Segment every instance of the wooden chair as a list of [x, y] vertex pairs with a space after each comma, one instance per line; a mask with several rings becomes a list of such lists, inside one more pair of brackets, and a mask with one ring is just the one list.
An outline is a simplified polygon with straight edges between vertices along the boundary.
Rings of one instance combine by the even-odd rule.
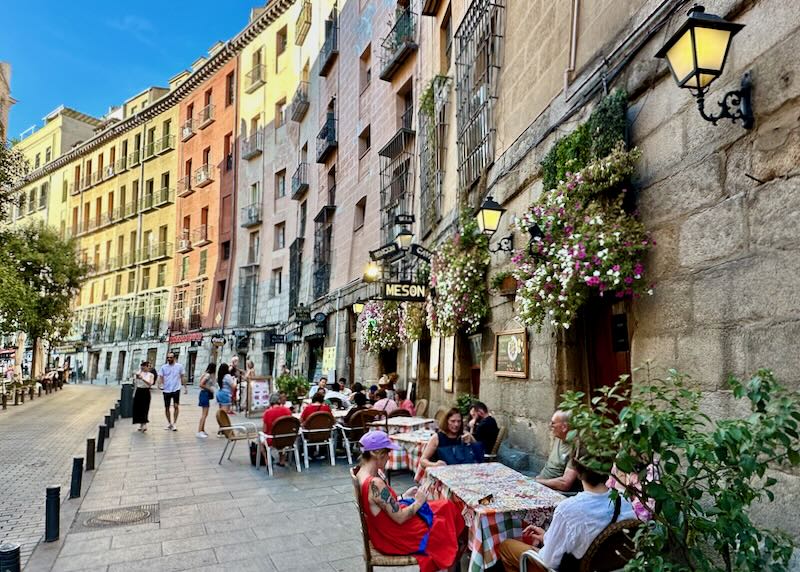
[[226, 411], [219, 409], [216, 414], [216, 419], [219, 426], [218, 434], [223, 435], [227, 440], [218, 464], [221, 464], [226, 452], [230, 445], [230, 450], [228, 454], [228, 461], [230, 459], [236, 444], [238, 441], [245, 440], [249, 442], [257, 439], [259, 433], [255, 423], [249, 422], [241, 422], [235, 425], [231, 424], [229, 416]]
[[418, 400], [415, 405], [415, 409], [417, 416], [424, 417], [427, 410], [428, 404], [428, 400], [423, 398]]
[[444, 406], [439, 406], [434, 416], [437, 426], [441, 429], [443, 428], [444, 420], [446, 415], [449, 410], [450, 409]]
[[389, 413], [388, 418], [405, 417], [412, 417], [411, 413], [408, 410], [399, 408]]
[[[365, 432], [373, 428], [369, 425], [372, 423], [378, 421], [382, 419], [385, 421], [387, 419], [387, 415], [385, 411], [376, 410], [372, 409], [366, 409], [361, 417], [362, 421], [362, 425]], [[384, 424], [384, 429], [388, 434], [388, 426]]]
[[334, 437], [334, 432], [335, 420], [332, 414], [326, 411], [319, 411], [310, 415], [305, 421], [300, 431], [303, 447], [305, 468], [309, 469], [309, 459], [308, 446], [313, 445], [318, 446], [323, 445], [327, 445], [329, 450], [331, 466], [335, 466]]
[[499, 431], [494, 444], [490, 452], [484, 454], [484, 458], [486, 462], [495, 462], [497, 459], [498, 453], [500, 446], [505, 438], [507, 434], [507, 430], [505, 426], [499, 426]]
[[344, 447], [346, 452], [349, 465], [352, 465], [352, 451], [353, 447], [357, 446], [360, 439], [367, 430], [363, 418], [365, 412], [370, 410], [363, 409], [355, 412], [351, 418], [348, 426], [342, 423], [339, 426], [344, 443]]
[[[643, 523], [637, 519], [627, 519], [608, 525], [592, 542], [584, 555], [579, 562], [579, 572], [610, 572], [622, 569], [628, 561], [634, 557], [636, 552], [633, 540], [636, 530]], [[555, 570], [546, 566], [536, 551], [528, 550], [520, 556], [520, 572], [527, 572], [528, 561], [533, 560], [549, 572], [555, 572]]]
[[375, 549], [370, 540], [365, 514], [368, 507], [363, 506], [361, 491], [357, 475], [360, 468], [358, 465], [350, 470], [351, 479], [353, 483], [355, 496], [361, 524], [361, 529], [364, 548], [364, 558], [367, 572], [373, 572], [375, 567], [412, 566], [416, 566], [418, 561], [412, 556], [395, 556], [382, 554]]
[[300, 420], [292, 416], [284, 416], [276, 419], [272, 426], [272, 434], [267, 434], [259, 431], [259, 453], [257, 456], [257, 470], [260, 466], [261, 456], [262, 450], [265, 454], [269, 476], [273, 476], [272, 459], [271, 450], [275, 449], [279, 454], [286, 452], [293, 451], [297, 471], [301, 472], [299, 453], [298, 439], [300, 434], [301, 425]]

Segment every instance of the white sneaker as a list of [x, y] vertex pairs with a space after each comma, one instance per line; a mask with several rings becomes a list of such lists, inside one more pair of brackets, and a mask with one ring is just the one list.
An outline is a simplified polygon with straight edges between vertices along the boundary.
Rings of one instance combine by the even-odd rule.
[[173, 429], [173, 425], [171, 424], [169, 424], [163, 429], [167, 430], [171, 430]]
[[173, 431], [178, 431], [177, 426], [173, 425], [171, 427], [172, 432]]
[[201, 431], [196, 434], [197, 437], [200, 438], [204, 439], [208, 437], [208, 436], [205, 432]]

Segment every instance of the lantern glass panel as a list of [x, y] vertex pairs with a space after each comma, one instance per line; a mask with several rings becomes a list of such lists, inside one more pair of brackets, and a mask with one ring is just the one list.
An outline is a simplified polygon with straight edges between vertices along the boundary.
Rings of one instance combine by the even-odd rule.
[[493, 234], [497, 231], [502, 213], [501, 211], [490, 209], [481, 209], [478, 216], [477, 220], [480, 230], [484, 234]]
[[673, 73], [675, 79], [679, 86], [683, 87], [687, 80], [693, 81], [695, 79], [690, 77], [694, 74], [694, 53], [691, 29], [688, 29], [683, 35], [667, 52], [666, 56]]
[[697, 58], [698, 68], [705, 71], [709, 70], [719, 75], [724, 65], [731, 36], [731, 32], [726, 30], [698, 27], [695, 30], [695, 41], [697, 53]]

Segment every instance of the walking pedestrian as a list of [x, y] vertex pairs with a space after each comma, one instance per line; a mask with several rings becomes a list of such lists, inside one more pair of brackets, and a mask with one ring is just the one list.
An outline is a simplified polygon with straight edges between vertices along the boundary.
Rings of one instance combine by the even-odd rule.
[[[232, 356], [229, 367], [229, 373], [235, 381], [231, 392], [232, 404], [236, 404], [236, 409], [240, 410], [239, 394], [240, 385], [241, 385], [244, 373], [242, 369], [239, 368], [239, 356]], [[231, 408], [230, 413], [233, 413], [233, 408]]]
[[229, 413], [230, 413], [233, 393], [235, 389], [235, 379], [230, 373], [229, 365], [224, 363], [219, 366], [217, 373], [217, 381], [219, 388], [217, 395], [217, 399], [220, 409]]
[[134, 379], [135, 391], [133, 399], [133, 403], [132, 424], [141, 424], [137, 431], [146, 432], [149, 419], [149, 411], [151, 400], [151, 388], [155, 380], [148, 361], [143, 361], [134, 375]]
[[[184, 368], [181, 364], [176, 361], [174, 353], [170, 351], [167, 355], [167, 363], [162, 365], [159, 371], [158, 382], [158, 386], [163, 392], [165, 412], [168, 424], [165, 428], [167, 430], [177, 431], [177, 421], [179, 413], [180, 393], [181, 386], [184, 386], [184, 393], [188, 393]], [[174, 401], [172, 418], [170, 415], [170, 406]]]
[[215, 380], [217, 367], [213, 362], [208, 365], [206, 370], [202, 375], [199, 381], [200, 392], [199, 397], [199, 405], [202, 409], [201, 417], [199, 422], [197, 438], [207, 438], [208, 436], [205, 430], [205, 425], [210, 405], [210, 401], [214, 396], [214, 388], [216, 384]]

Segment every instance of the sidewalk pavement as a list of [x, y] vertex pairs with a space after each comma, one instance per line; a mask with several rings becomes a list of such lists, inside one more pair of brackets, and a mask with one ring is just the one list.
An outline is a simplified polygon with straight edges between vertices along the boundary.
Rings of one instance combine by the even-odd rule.
[[[183, 397], [177, 432], [167, 431], [160, 393], [153, 393], [148, 432], [140, 433], [126, 418], [118, 421], [99, 466], [82, 498], [64, 502], [68, 509], [62, 509], [61, 539], [54, 543], [40, 543], [25, 570], [61, 572], [218, 571], [364, 570], [363, 546], [346, 459], [338, 459], [335, 468], [326, 460], [312, 461], [310, 472], [297, 473], [294, 467], [275, 467], [275, 475], [270, 479], [263, 466], [259, 472], [251, 466], [246, 442], [239, 442], [231, 458], [218, 465], [225, 439], [216, 438], [215, 406], [213, 402], [206, 428], [210, 438], [201, 440], [195, 436], [200, 413], [196, 389]], [[88, 529], [82, 526], [89, 512], [102, 510], [155, 503], [158, 509], [156, 522]], [[410, 484], [410, 477], [400, 477], [396, 486]], [[243, 414], [232, 416], [232, 422], [245, 419]], [[70, 510], [78, 512], [74, 520], [69, 519]]]

